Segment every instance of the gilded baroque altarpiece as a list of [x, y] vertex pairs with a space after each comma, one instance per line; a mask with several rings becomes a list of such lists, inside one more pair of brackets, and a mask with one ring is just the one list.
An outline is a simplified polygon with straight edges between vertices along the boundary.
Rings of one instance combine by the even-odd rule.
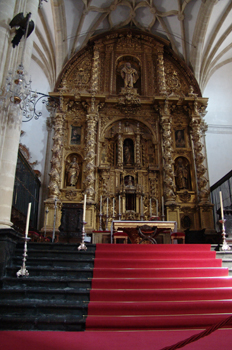
[[60, 224], [61, 206], [65, 203], [83, 203], [83, 195], [87, 195], [86, 231], [99, 230], [100, 225], [103, 230], [110, 230], [111, 220], [148, 220], [152, 216], [158, 216], [163, 219], [177, 222], [178, 230], [205, 228], [209, 230], [213, 229], [212, 206], [209, 199], [209, 189], [204, 134], [207, 128], [204, 121], [208, 99], [202, 97], [199, 87], [190, 69], [172, 51], [168, 42], [151, 35], [132, 30], [121, 30], [92, 38], [85, 49], [75, 55], [66, 65], [52, 95], [61, 98], [54, 120], [54, 132], [50, 174], [49, 195], [45, 205], [49, 207], [48, 229], [53, 226], [54, 198], [58, 200], [57, 230]]

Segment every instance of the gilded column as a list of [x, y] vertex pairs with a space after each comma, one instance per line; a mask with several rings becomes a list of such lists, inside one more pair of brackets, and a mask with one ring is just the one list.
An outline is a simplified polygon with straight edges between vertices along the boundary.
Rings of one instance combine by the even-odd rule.
[[160, 94], [166, 94], [166, 85], [165, 72], [164, 65], [163, 52], [163, 48], [158, 48], [157, 52], [158, 56], [157, 63], [157, 68], [158, 82], [159, 90]]
[[191, 121], [190, 123], [194, 154], [196, 171], [198, 191], [198, 195], [199, 203], [209, 203], [209, 190], [207, 189], [208, 181], [205, 175], [207, 169], [204, 165], [205, 159], [203, 152], [204, 147], [201, 141], [202, 136], [201, 133], [202, 123], [202, 119], [200, 115], [199, 110], [200, 105], [198, 101], [195, 100], [192, 106], [191, 111]]
[[136, 163], [137, 167], [140, 167], [141, 165], [141, 139], [140, 132], [139, 123], [137, 123], [136, 140]]
[[123, 146], [122, 133], [121, 122], [119, 123], [118, 140], [118, 167], [121, 168], [122, 168], [123, 164]]
[[174, 204], [176, 197], [175, 192], [174, 175], [173, 166], [174, 162], [173, 157], [173, 148], [172, 133], [171, 129], [172, 125], [172, 118], [170, 114], [170, 109], [169, 102], [166, 100], [160, 110], [161, 115], [160, 122], [163, 131], [162, 138], [162, 148], [164, 176], [164, 190], [165, 204], [167, 205]]
[[94, 186], [95, 178], [94, 174], [95, 164], [95, 159], [96, 153], [95, 155], [96, 133], [96, 129], [98, 118], [98, 114], [95, 110], [94, 106], [94, 102], [92, 102], [92, 108], [91, 106], [89, 112], [86, 116], [87, 125], [86, 146], [86, 154], [85, 159], [86, 163], [85, 172], [85, 192], [87, 195], [87, 201], [90, 202], [94, 202], [94, 197], [95, 191]]
[[61, 184], [61, 180], [62, 158], [63, 141], [64, 129], [64, 115], [61, 113], [57, 113], [55, 117], [54, 124], [54, 129], [53, 146], [52, 151], [51, 166], [51, 170], [49, 174], [50, 178], [50, 182], [48, 187], [49, 189], [49, 199], [56, 199], [59, 197]]

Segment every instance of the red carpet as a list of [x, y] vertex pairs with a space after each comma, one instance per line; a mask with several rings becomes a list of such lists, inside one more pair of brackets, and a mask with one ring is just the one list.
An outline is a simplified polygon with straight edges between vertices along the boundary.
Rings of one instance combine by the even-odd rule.
[[169, 329], [178, 330], [208, 327], [229, 317], [232, 313], [232, 278], [228, 276], [228, 268], [221, 268], [221, 260], [216, 258], [216, 253], [210, 250], [210, 245], [132, 245], [114, 244], [110, 245], [100, 244], [96, 249], [94, 269], [86, 327], [86, 331], [121, 330], [165, 330]]
[[[67, 332], [13, 331], [4, 331], [0, 332], [0, 344], [2, 350], [88, 350], [160, 350], [167, 346], [170, 346], [195, 334], [199, 334], [199, 330], [191, 330], [186, 331], [163, 331], [119, 332]], [[232, 330], [228, 330], [222, 329], [215, 332], [208, 336], [201, 339], [196, 342], [189, 344], [184, 347], [185, 350], [216, 350], [220, 349], [227, 350], [231, 350], [232, 338]]]

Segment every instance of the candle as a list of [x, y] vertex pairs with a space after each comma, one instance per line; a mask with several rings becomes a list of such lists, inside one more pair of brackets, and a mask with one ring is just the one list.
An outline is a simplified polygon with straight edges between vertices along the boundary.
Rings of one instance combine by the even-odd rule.
[[84, 194], [84, 200], [83, 213], [83, 222], [85, 222], [86, 212], [86, 194]]
[[28, 206], [27, 218], [26, 223], [25, 236], [27, 239], [28, 235], [29, 223], [30, 219], [31, 205], [31, 203], [29, 203]]
[[150, 217], [152, 217], [152, 202], [150, 197]]
[[108, 218], [108, 200], [109, 200], [107, 196], [107, 211], [106, 212]]
[[221, 219], [224, 220], [224, 214], [223, 207], [222, 194], [220, 190], [219, 194], [220, 198], [221, 213]]
[[121, 209], [120, 196], [119, 197], [119, 215], [121, 215]]
[[156, 198], [156, 215], [158, 218], [158, 200]]
[[162, 216], [164, 216], [164, 197], [162, 195]]
[[114, 218], [115, 205], [115, 198], [113, 198], [113, 215], [112, 215]]
[[140, 209], [141, 213], [141, 217], [143, 214], [143, 200], [141, 195], [141, 211]]
[[100, 214], [102, 214], [102, 196], [100, 196]]

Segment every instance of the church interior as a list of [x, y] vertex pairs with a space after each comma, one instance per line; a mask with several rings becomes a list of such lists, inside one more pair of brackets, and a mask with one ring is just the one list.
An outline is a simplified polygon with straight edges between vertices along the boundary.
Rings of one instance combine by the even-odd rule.
[[[192, 330], [176, 341], [223, 320], [221, 309], [222, 300], [226, 299], [224, 318], [228, 318], [226, 325], [230, 331], [230, 317], [232, 285], [229, 262], [222, 262], [232, 243], [231, 163], [230, 150], [232, 144], [231, 103], [232, 41], [231, 23], [232, 0], [204, 0], [143, 0], [0, 0], [0, 46], [1, 50], [0, 77], [0, 116], [1, 120], [0, 153], [0, 273], [1, 317], [0, 335], [6, 336], [3, 330], [82, 331], [166, 330]], [[166, 278], [173, 279], [174, 299], [168, 294], [160, 302], [156, 316], [143, 309], [145, 321], [131, 316], [131, 327], [119, 325], [118, 319], [105, 321], [108, 312], [101, 317], [96, 313], [103, 312], [97, 303], [111, 303], [106, 289], [124, 289], [128, 291], [138, 289], [168, 289], [160, 271], [154, 271], [157, 286], [153, 286], [149, 272], [155, 267], [147, 262], [156, 258]], [[58, 298], [64, 288], [91, 291], [84, 303], [90, 306], [76, 319], [77, 313], [65, 321], [52, 309], [56, 298], [60, 308], [71, 294]], [[203, 310], [197, 321], [188, 313], [185, 319], [176, 312], [177, 327], [171, 325], [175, 317], [166, 311], [165, 302], [177, 301], [181, 292], [187, 309], [193, 310], [192, 300], [204, 299], [196, 307]], [[45, 309], [36, 322], [31, 309], [33, 300], [43, 298], [39, 293], [54, 288], [54, 294], [45, 297], [47, 304], [37, 306]], [[211, 281], [204, 284], [208, 299], [190, 292], [188, 301], [182, 289], [182, 279], [190, 280], [183, 288], [203, 289], [200, 283], [207, 276]], [[122, 318], [131, 311], [126, 302], [136, 301], [118, 293], [114, 298], [125, 312], [118, 315], [114, 305], [108, 308]], [[139, 276], [145, 288], [128, 286], [119, 273], [133, 269], [136, 264], [136, 270], [127, 278], [132, 279]], [[19, 310], [12, 295], [17, 288], [24, 294]], [[221, 275], [218, 295], [211, 295], [214, 285], [210, 283]], [[139, 296], [148, 303], [147, 309], [154, 309], [149, 293]], [[207, 266], [215, 275], [208, 276], [203, 270]], [[179, 267], [178, 259], [185, 264], [185, 271]], [[17, 272], [21, 264], [19, 255], [23, 256], [23, 267]], [[195, 288], [191, 283], [193, 276], [197, 279]], [[33, 297], [28, 295], [32, 289], [37, 291]], [[207, 312], [212, 305], [218, 311]], [[96, 293], [104, 288], [103, 297]], [[13, 310], [11, 315], [7, 315], [7, 308]], [[192, 275], [187, 277], [188, 268]], [[228, 288], [226, 296], [223, 289]], [[61, 276], [61, 267], [65, 275]]]

